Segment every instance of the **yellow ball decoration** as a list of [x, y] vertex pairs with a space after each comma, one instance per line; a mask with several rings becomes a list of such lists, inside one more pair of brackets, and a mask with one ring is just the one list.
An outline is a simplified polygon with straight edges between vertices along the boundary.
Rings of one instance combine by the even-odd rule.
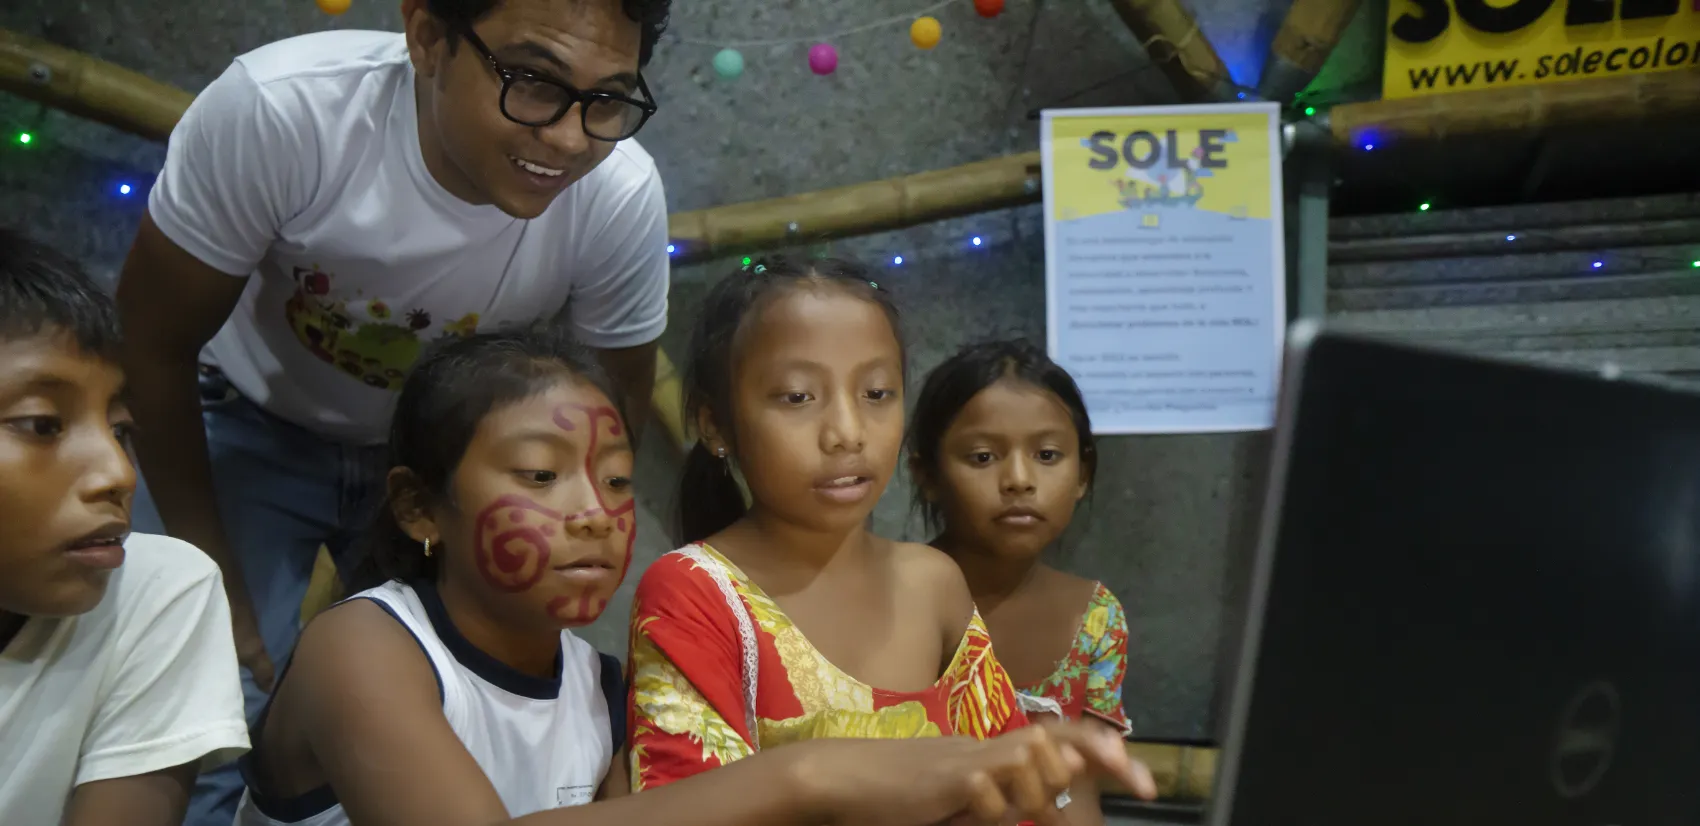
[[335, 16], [343, 14], [350, 8], [351, 0], [316, 0], [316, 4], [321, 11], [325, 14]]
[[935, 47], [940, 41], [942, 33], [940, 22], [935, 18], [928, 15], [915, 20], [910, 29], [910, 37], [915, 46], [924, 50], [929, 50]]

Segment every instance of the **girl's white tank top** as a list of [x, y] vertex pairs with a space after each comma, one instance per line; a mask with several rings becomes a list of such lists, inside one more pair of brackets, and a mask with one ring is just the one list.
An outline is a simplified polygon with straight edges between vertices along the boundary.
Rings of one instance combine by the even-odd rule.
[[[624, 740], [625, 693], [618, 661], [563, 630], [557, 678], [545, 679], [518, 672], [471, 645], [454, 627], [431, 584], [391, 582], [349, 597], [373, 601], [410, 632], [434, 669], [447, 722], [498, 792], [510, 815], [515, 818], [546, 809], [591, 802]], [[244, 758], [241, 771], [248, 783], [233, 826], [347, 826], [349, 822], [330, 785], [290, 798], [276, 798], [255, 792], [248, 758]], [[260, 749], [263, 712], [250, 737], [256, 750]]]

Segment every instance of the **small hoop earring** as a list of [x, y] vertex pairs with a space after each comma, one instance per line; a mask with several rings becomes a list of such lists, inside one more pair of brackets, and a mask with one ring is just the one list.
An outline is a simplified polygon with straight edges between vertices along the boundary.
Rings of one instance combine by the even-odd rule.
[[428, 558], [431, 557], [431, 540], [427, 537], [423, 542], [423, 550], [424, 556]]

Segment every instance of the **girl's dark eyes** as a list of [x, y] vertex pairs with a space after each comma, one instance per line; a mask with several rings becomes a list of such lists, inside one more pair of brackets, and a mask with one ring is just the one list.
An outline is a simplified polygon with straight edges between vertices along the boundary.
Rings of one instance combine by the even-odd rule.
[[1047, 462], [1059, 461], [1062, 457], [1061, 451], [1051, 449], [1039, 450], [1039, 460]]
[[26, 435], [44, 439], [57, 437], [63, 433], [64, 428], [63, 421], [55, 416], [25, 416], [8, 420], [4, 423], [13, 429], [21, 432]]
[[27, 422], [27, 427], [33, 435], [48, 438], [62, 434], [64, 430], [63, 422], [56, 417], [31, 417]]
[[800, 405], [806, 403], [809, 399], [809, 394], [800, 392], [785, 393], [782, 398], [789, 404], [796, 405]]
[[[65, 425], [63, 420], [56, 416], [24, 416], [4, 421], [4, 425], [27, 436], [39, 439], [53, 439], [65, 434]], [[129, 449], [138, 427], [131, 421], [121, 421], [112, 424], [110, 428], [113, 436], [124, 448]]]
[[[548, 485], [559, 479], [558, 475], [555, 471], [545, 470], [520, 470], [515, 473], [529, 483], [536, 485]], [[618, 491], [630, 488], [632, 484], [630, 477], [620, 476], [613, 476], [605, 478], [603, 483], [611, 489]]]
[[895, 395], [890, 389], [872, 389], [866, 393], [866, 397], [872, 401], [883, 401], [888, 400]]
[[993, 454], [988, 451], [979, 451], [970, 454], [969, 458], [972, 463], [982, 465], [990, 463], [994, 458]]

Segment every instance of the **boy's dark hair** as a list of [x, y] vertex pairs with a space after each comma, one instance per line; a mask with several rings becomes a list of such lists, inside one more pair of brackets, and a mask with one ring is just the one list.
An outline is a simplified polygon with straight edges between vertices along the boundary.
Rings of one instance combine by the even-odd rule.
[[[556, 326], [538, 325], [440, 340], [429, 347], [410, 371], [398, 396], [389, 432], [389, 467], [409, 467], [428, 496], [442, 502], [450, 493], [452, 478], [481, 421], [492, 411], [546, 392], [564, 379], [586, 382], [604, 393], [625, 419], [624, 409], [607, 376], [590, 350], [576, 343]], [[346, 583], [350, 594], [390, 580], [436, 579], [441, 555], [425, 556], [422, 546], [401, 530], [386, 496], [359, 543], [360, 561]]]
[[[668, 25], [672, 0], [619, 0], [623, 12], [630, 19], [639, 24], [641, 29], [639, 67], [647, 66], [660, 37]], [[463, 27], [470, 27], [496, 9], [501, 0], [427, 0], [426, 5], [431, 14], [448, 25], [448, 41], [452, 49], [457, 44]]]
[[46, 332], [61, 331], [70, 335], [81, 351], [108, 362], [117, 363], [120, 346], [119, 325], [114, 301], [70, 258], [13, 230], [0, 228], [0, 341], [32, 337]]
[[[688, 359], [681, 373], [684, 416], [687, 427], [696, 427], [698, 411], [708, 410], [728, 444], [735, 438], [731, 375], [738, 334], [749, 317], [764, 304], [787, 291], [801, 288], [830, 286], [878, 305], [884, 311], [899, 345], [900, 358], [906, 352], [898, 310], [889, 293], [872, 280], [865, 266], [843, 259], [794, 260], [780, 255], [756, 260], [717, 282], [702, 301], [691, 339]], [[730, 526], [747, 512], [742, 492], [730, 474], [727, 462], [716, 457], [698, 440], [685, 459], [678, 501], [678, 528], [682, 543], [698, 542]]]
[[[1097, 457], [1087, 409], [1082, 395], [1072, 376], [1048, 357], [1044, 350], [1022, 338], [968, 345], [928, 374], [915, 404], [905, 442], [912, 469], [936, 479], [940, 466], [939, 445], [951, 424], [976, 395], [1002, 379], [1013, 379], [1053, 394], [1068, 410], [1078, 437], [1078, 452], [1088, 487], [1095, 479]], [[915, 485], [914, 501], [931, 529], [942, 528], [942, 506], [925, 500], [921, 485]]]

